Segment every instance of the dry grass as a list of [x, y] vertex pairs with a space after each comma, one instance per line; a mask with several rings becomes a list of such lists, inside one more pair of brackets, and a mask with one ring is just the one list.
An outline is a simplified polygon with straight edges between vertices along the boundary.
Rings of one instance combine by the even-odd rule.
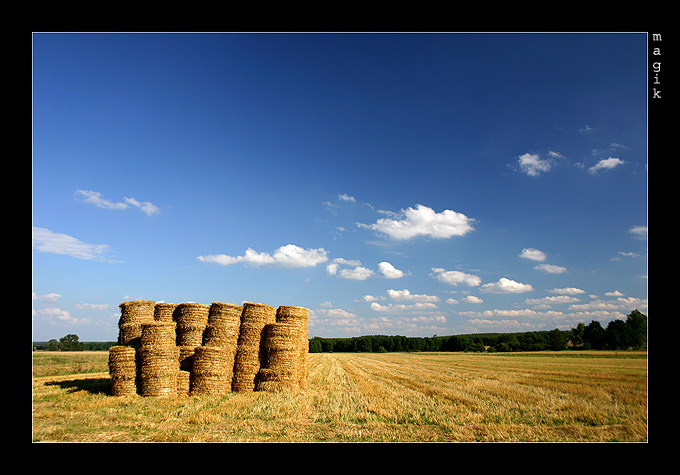
[[[183, 441], [187, 442], [294, 441], [410, 441], [647, 441], [647, 360], [645, 352], [518, 353], [514, 354], [414, 353], [370, 354], [310, 354], [309, 387], [293, 393], [255, 392], [169, 398], [115, 397], [110, 395], [111, 382], [106, 369], [107, 352], [89, 358], [101, 358], [101, 373], [80, 373], [76, 367], [85, 363], [76, 360], [68, 375], [62, 362], [58, 371], [48, 370], [42, 353], [34, 355], [33, 399], [33, 441]], [[88, 366], [95, 368], [99, 363], [92, 360]]]

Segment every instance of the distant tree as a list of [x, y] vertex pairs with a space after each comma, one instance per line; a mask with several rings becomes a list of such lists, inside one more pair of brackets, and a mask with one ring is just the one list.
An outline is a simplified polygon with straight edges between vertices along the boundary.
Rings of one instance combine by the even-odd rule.
[[549, 331], [549, 346], [551, 350], [556, 351], [565, 349], [566, 340], [563, 332], [556, 328], [556, 329]]
[[50, 339], [48, 343], [47, 350], [48, 351], [59, 351], [60, 347], [59, 346], [59, 342], [55, 339]]
[[602, 326], [599, 321], [593, 321], [585, 327], [583, 335], [584, 345], [585, 349], [600, 349], [604, 348], [606, 341], [606, 331]]
[[315, 337], [309, 340], [309, 353], [318, 353], [322, 352], [322, 345], [321, 340], [319, 337]]
[[579, 346], [583, 345], [584, 341], [585, 325], [584, 323], [578, 323], [577, 327], [571, 330], [571, 340], [574, 346]]
[[624, 349], [631, 346], [632, 339], [630, 336], [630, 329], [623, 320], [618, 319], [609, 322], [606, 328], [606, 346], [611, 349]]
[[69, 334], [61, 338], [60, 337], [59, 346], [60, 350], [65, 351], [83, 351], [83, 344], [79, 340], [78, 335], [74, 334]]
[[647, 316], [636, 309], [627, 316], [626, 323], [629, 330], [628, 334], [630, 339], [630, 346], [638, 348], [642, 348], [646, 347], [647, 339]]

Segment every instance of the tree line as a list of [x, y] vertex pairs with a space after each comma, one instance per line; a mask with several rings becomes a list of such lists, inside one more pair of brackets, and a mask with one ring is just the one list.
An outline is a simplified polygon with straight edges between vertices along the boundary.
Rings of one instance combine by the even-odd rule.
[[[647, 341], [647, 316], [636, 309], [627, 316], [625, 321], [618, 319], [611, 321], [604, 328], [599, 322], [594, 320], [587, 325], [580, 323], [574, 328], [567, 330], [534, 331], [517, 333], [488, 333], [464, 335], [421, 337], [409, 337], [397, 335], [370, 335], [346, 338], [330, 338], [314, 337], [309, 340], [309, 353], [336, 352], [402, 352], [425, 351], [480, 352], [504, 352], [557, 350], [572, 349], [646, 349]], [[53, 338], [47, 342], [33, 342], [33, 350], [63, 351], [108, 350], [111, 346], [115, 346], [117, 342], [80, 342], [78, 335], [69, 334], [57, 340]]]
[[576, 327], [569, 330], [534, 331], [517, 333], [490, 333], [463, 335], [420, 337], [377, 335], [370, 335], [347, 338], [331, 338], [313, 337], [309, 342], [309, 353], [336, 352], [405, 352], [412, 351], [499, 352], [536, 351], [574, 349], [645, 349], [647, 342], [647, 316], [636, 309], [627, 316], [625, 321], [619, 319], [611, 321], [604, 328], [599, 321], [594, 320], [589, 324], [579, 323]]

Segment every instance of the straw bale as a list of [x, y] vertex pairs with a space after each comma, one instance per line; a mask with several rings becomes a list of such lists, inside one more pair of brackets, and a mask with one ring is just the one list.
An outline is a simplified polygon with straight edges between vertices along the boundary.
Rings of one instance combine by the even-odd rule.
[[304, 307], [292, 306], [279, 306], [277, 310], [277, 314], [276, 319], [277, 323], [300, 323], [306, 325], [309, 319], [309, 309]]
[[220, 302], [213, 302], [210, 307], [208, 324], [232, 324], [238, 327], [240, 324], [243, 307], [239, 305], [230, 303]]
[[253, 391], [256, 386], [259, 370], [262, 365], [265, 355], [265, 350], [263, 346], [263, 334], [265, 326], [276, 321], [276, 309], [266, 304], [246, 302], [243, 307], [238, 343], [234, 360], [233, 380], [232, 387], [234, 391]]
[[141, 346], [142, 326], [140, 323], [120, 323], [119, 328], [118, 345], [125, 346], [130, 346], [137, 347]]
[[177, 305], [176, 312], [177, 322], [179, 325], [194, 326], [205, 326], [208, 322], [209, 313], [210, 309], [210, 305], [189, 302], [187, 303], [182, 303]]
[[274, 392], [289, 392], [299, 390], [299, 385], [297, 379], [297, 375], [294, 371], [286, 370], [281, 370], [279, 371], [268, 368], [260, 368], [259, 377], [256, 388], [257, 391]]
[[140, 358], [141, 362], [140, 367], [139, 388], [141, 396], [173, 396], [177, 394], [177, 380], [179, 368], [179, 348], [175, 346], [161, 346], [147, 347], [143, 346], [139, 351]]
[[156, 321], [169, 322], [174, 321], [174, 313], [178, 305], [179, 304], [171, 303], [159, 302], [155, 304], [154, 311], [154, 320]]
[[225, 324], [213, 324], [209, 323], [206, 327], [203, 333], [203, 346], [210, 346], [231, 347], [235, 348], [237, 346], [239, 333], [239, 327]]
[[203, 337], [203, 332], [208, 322], [210, 306], [209, 305], [194, 303], [182, 303], [177, 306], [175, 313], [177, 320], [177, 346], [198, 346], [202, 345]]
[[137, 394], [137, 365], [136, 352], [135, 348], [126, 346], [114, 346], [109, 349], [109, 372], [112, 383], [111, 393], [115, 396], [120, 396], [133, 395]]
[[142, 324], [141, 344], [143, 347], [150, 346], [156, 347], [159, 346], [170, 346], [174, 347], [176, 343], [176, 326], [175, 322], [154, 321], [152, 322]]
[[155, 302], [147, 300], [136, 300], [123, 302], [119, 306], [121, 313], [119, 324], [132, 323], [142, 323], [154, 320], [154, 312]]
[[191, 394], [207, 394], [218, 395], [225, 394], [231, 390], [232, 378], [232, 367], [229, 358], [229, 353], [226, 348], [213, 346], [200, 346], [195, 349], [191, 383]]

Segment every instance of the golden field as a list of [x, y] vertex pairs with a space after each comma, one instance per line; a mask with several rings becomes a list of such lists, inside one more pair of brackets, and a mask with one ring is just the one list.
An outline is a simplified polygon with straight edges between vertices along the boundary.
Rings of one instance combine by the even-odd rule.
[[310, 353], [309, 388], [295, 393], [236, 392], [223, 396], [185, 396], [166, 398], [133, 396], [111, 397], [108, 371], [108, 352], [33, 352], [33, 442], [471, 442], [478, 441], [501, 442], [647, 442], [647, 351], [606, 352], [600, 351], [566, 352], [524, 353]]

